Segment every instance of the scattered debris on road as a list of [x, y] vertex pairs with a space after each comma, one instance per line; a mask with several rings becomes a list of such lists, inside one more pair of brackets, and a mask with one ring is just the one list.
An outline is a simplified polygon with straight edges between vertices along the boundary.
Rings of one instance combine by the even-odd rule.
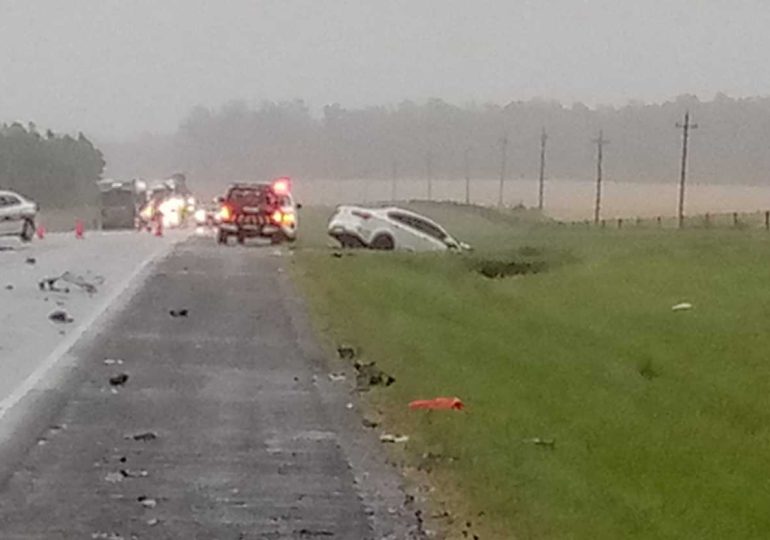
[[93, 540], [124, 540], [123, 536], [117, 533], [112, 533], [98, 532], [96, 533], [92, 533], [91, 538]]
[[26, 257], [25, 263], [31, 265], [35, 265], [37, 262], [36, 258], [32, 257], [28, 257], [27, 259]]
[[158, 438], [157, 434], [148, 430], [147, 432], [143, 432], [132, 435], [125, 436], [128, 439], [132, 439], [136, 441], [143, 442], [147, 442], [155, 440]]
[[5, 289], [8, 290], [13, 290], [14, 288], [15, 287], [11, 284], [9, 284], [5, 286]]
[[399, 435], [384, 433], [380, 437], [380, 441], [383, 443], [393, 443], [397, 444], [409, 442], [409, 436], [405, 435]]
[[109, 472], [105, 477], [105, 481], [109, 483], [118, 483], [123, 481], [124, 477], [120, 472]]
[[107, 358], [109, 359], [105, 359], [103, 363], [106, 365], [121, 365], [124, 363], [122, 359], [117, 359]]
[[59, 323], [71, 323], [75, 321], [66, 311], [62, 310], [56, 310], [49, 315], [49, 319], [54, 322]]
[[693, 307], [692, 303], [684, 302], [672, 306], [672, 311], [684, 311], [691, 310]]
[[102, 276], [87, 276], [77, 275], [67, 271], [59, 276], [50, 278], [45, 278], [38, 283], [39, 289], [44, 291], [47, 290], [57, 292], [70, 293], [69, 287], [59, 287], [57, 282], [61, 282], [76, 286], [89, 294], [95, 294], [98, 290], [98, 286], [101, 286], [105, 281]]
[[343, 373], [330, 373], [328, 377], [330, 378], [328, 379], [334, 382], [340, 382], [346, 380], [346, 375]]
[[365, 364], [357, 361], [354, 366], [358, 373], [356, 378], [357, 382], [357, 390], [362, 391], [367, 391], [373, 386], [383, 386], [387, 387], [395, 383], [395, 378], [378, 368], [375, 362]]
[[183, 318], [188, 317], [189, 313], [189, 309], [180, 309], [178, 310], [171, 310], [169, 311], [169, 315], [174, 318]]
[[362, 425], [367, 428], [372, 429], [374, 429], [380, 426], [380, 422], [367, 418], [363, 418], [362, 421]]
[[438, 397], [430, 400], [415, 400], [409, 403], [409, 408], [413, 410], [421, 409], [436, 410], [464, 410], [464, 404], [461, 399], [454, 397]]
[[356, 356], [356, 350], [354, 347], [347, 345], [340, 345], [337, 349], [338, 355], [341, 359], [346, 360], [353, 360]]
[[129, 375], [125, 373], [120, 373], [120, 374], [110, 377], [109, 382], [111, 386], [123, 386], [129, 380]]
[[157, 502], [155, 499], [149, 498], [145, 496], [138, 496], [137, 501], [141, 503], [143, 507], [152, 509], [156, 507], [157, 506]]
[[310, 537], [331, 537], [335, 536], [334, 532], [326, 530], [322, 530], [302, 528], [294, 532], [301, 538]]
[[127, 469], [121, 469], [120, 474], [125, 478], [145, 478], [149, 475], [148, 471], [144, 470], [135, 471]]

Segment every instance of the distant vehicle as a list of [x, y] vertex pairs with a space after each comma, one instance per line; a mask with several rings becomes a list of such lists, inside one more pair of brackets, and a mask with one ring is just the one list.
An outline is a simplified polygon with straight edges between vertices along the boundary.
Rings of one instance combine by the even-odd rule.
[[100, 200], [101, 227], [106, 230], [115, 229], [130, 229], [134, 227], [139, 216], [140, 209], [146, 198], [144, 182], [134, 180], [125, 182], [112, 180], [99, 181]]
[[38, 209], [38, 205], [17, 193], [10, 191], [0, 191], [0, 236], [18, 236], [21, 241], [28, 242], [32, 240], [36, 229], [35, 225]]
[[297, 210], [301, 207], [292, 199], [290, 179], [282, 178], [270, 183], [241, 183], [231, 185], [225, 196], [219, 199], [221, 206], [217, 219], [218, 231], [217, 239], [220, 244], [227, 244], [230, 237], [236, 237], [238, 242], [242, 244], [248, 238], [269, 238], [272, 244], [295, 241], [297, 234], [298, 221]]
[[216, 226], [219, 207], [215, 202], [213, 204], [201, 204], [194, 210], [194, 218], [197, 226], [202, 226], [211, 227]]
[[376, 208], [369, 208], [353, 206], [338, 206], [328, 225], [328, 234], [339, 242], [344, 248], [368, 248], [378, 250], [436, 251], [470, 249], [468, 245], [458, 241], [439, 225], [425, 216], [398, 207]]

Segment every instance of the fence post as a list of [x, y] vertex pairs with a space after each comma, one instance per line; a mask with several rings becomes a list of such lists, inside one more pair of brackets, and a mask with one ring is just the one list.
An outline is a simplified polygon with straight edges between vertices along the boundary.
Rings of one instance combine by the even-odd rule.
[[636, 225], [637, 227], [641, 226], [641, 221], [642, 221], [640, 217], [637, 217], [636, 220]]
[[618, 225], [618, 229], [622, 229], [623, 221], [623, 219], [622, 218], [618, 218], [617, 223]]
[[601, 228], [605, 228], [606, 224], [606, 223], [605, 219], [602, 219], [601, 222]]
[[770, 211], [765, 211], [765, 228], [766, 230], [770, 230]]
[[661, 216], [656, 217], [657, 225], [659, 228], [662, 227], [662, 220]]
[[733, 226], [736, 227], [738, 226], [738, 214], [737, 212], [733, 212]]
[[710, 227], [710, 214], [707, 212], [705, 215], [705, 227], [708, 228]]

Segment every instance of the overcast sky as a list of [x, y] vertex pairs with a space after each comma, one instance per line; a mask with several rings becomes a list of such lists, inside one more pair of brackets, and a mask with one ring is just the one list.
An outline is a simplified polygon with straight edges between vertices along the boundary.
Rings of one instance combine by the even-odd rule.
[[770, 1], [751, 0], [311, 0], [0, 0], [0, 120], [31, 120], [56, 130], [83, 130], [101, 138], [126, 137], [143, 131], [171, 132], [194, 105], [218, 106], [234, 98], [257, 104], [263, 100], [303, 99], [315, 110], [332, 101], [351, 107], [439, 97], [458, 104], [473, 100], [502, 102], [539, 96], [571, 102], [623, 104], [630, 100], [661, 101], [688, 92], [709, 100], [719, 90], [733, 96], [770, 95]]

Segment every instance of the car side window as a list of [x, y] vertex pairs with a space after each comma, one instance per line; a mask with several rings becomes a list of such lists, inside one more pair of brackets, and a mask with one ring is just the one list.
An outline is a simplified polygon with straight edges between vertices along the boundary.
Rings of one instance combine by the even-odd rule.
[[413, 226], [409, 221], [409, 216], [399, 213], [395, 212], [391, 212], [387, 214], [389, 218], [401, 224], [409, 226]]
[[435, 238], [440, 241], [444, 241], [447, 236], [445, 232], [438, 227], [428, 222], [417, 217], [399, 213], [392, 212], [387, 215], [392, 219], [411, 228]]
[[435, 238], [440, 241], [444, 241], [447, 235], [447, 234], [438, 227], [427, 221], [417, 218], [412, 218], [414, 222], [414, 227], [426, 234]]

